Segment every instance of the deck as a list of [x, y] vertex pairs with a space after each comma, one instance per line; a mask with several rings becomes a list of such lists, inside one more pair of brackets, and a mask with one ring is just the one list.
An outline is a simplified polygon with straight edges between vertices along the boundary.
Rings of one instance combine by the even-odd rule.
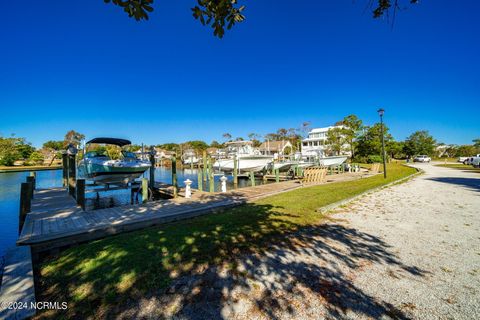
[[[258, 199], [302, 187], [301, 183], [295, 180], [281, 182], [237, 189], [224, 193], [211, 193], [194, 190], [192, 198], [177, 197], [173, 199], [148, 202], [144, 204], [131, 205], [88, 211], [83, 211], [62, 187], [35, 191], [31, 212], [27, 214], [22, 231], [16, 245], [30, 245], [34, 254], [56, 248], [63, 248], [79, 243], [98, 239], [106, 236], [145, 228], [156, 225], [193, 217], [240, 205]], [[329, 175], [325, 183], [339, 181], [355, 180], [366, 176], [365, 174], [355, 173]], [[181, 189], [179, 195], [183, 195]]]
[[[36, 302], [35, 298], [34, 281], [30, 249], [29, 245], [20, 247], [14, 247], [8, 250], [5, 256], [5, 264], [0, 291], [0, 319], [10, 319], [15, 320], [28, 318], [35, 315], [35, 309], [31, 306]], [[22, 307], [15, 308], [9, 303], [13, 303]]]
[[180, 197], [173, 199], [150, 202], [138, 205], [131, 205], [88, 211], [84, 211], [76, 205], [75, 200], [62, 188], [45, 189], [36, 191], [32, 204], [32, 211], [28, 213], [21, 233], [16, 245], [30, 245], [35, 252], [71, 245], [77, 243], [101, 238], [105, 236], [127, 231], [131, 231], [155, 225], [193, 217], [230, 207], [236, 206], [253, 200], [301, 187], [299, 181], [287, 181], [282, 183], [269, 184], [239, 189], [224, 193], [211, 193], [195, 191], [191, 199]]

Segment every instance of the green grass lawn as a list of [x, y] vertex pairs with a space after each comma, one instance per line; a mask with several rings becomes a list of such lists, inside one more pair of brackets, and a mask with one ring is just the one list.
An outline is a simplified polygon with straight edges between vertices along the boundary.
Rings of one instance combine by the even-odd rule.
[[462, 164], [458, 163], [460, 164], [439, 164], [435, 166], [442, 167], [446, 167], [448, 168], [461, 169], [476, 172], [480, 172], [480, 168], [474, 168], [474, 167], [470, 165], [466, 165]]
[[[107, 238], [68, 249], [57, 256], [49, 258], [38, 266], [40, 276], [38, 290], [38, 301], [68, 301], [69, 305], [67, 317], [74, 316], [84, 318], [95, 312], [115, 312], [115, 305], [121, 305], [130, 299], [136, 299], [148, 292], [156, 292], [166, 287], [173, 278], [193, 271], [202, 266], [232, 262], [232, 258], [242, 253], [260, 252], [269, 248], [270, 243], [279, 243], [295, 230], [320, 224], [326, 217], [317, 212], [318, 208], [413, 174], [415, 169], [393, 163], [388, 165], [388, 178], [384, 180], [383, 175], [347, 182], [342, 182], [298, 189], [267, 198], [222, 212]], [[50, 313], [44, 313], [40, 316], [54, 316]]]

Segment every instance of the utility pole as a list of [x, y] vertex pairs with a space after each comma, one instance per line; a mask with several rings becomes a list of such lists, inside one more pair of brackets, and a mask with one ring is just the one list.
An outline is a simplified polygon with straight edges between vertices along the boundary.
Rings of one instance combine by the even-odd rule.
[[380, 117], [381, 127], [381, 134], [382, 152], [383, 166], [384, 178], [386, 178], [387, 177], [386, 162], [385, 145], [384, 138], [384, 130], [383, 117], [385, 110], [381, 108], [377, 111]]

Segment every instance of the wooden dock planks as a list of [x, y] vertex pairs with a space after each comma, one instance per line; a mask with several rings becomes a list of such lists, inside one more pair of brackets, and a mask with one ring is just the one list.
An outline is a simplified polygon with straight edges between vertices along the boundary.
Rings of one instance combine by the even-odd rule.
[[279, 183], [263, 185], [233, 190], [226, 193], [209, 193], [197, 191], [192, 199], [179, 198], [147, 203], [143, 205], [132, 205], [96, 210], [85, 212], [78, 208], [74, 200], [69, 196], [67, 192], [60, 188], [40, 190], [35, 193], [35, 197], [32, 203], [32, 211], [27, 216], [25, 225], [17, 242], [18, 245], [32, 245], [32, 248], [45, 250], [67, 245], [81, 241], [91, 240], [119, 232], [138, 229], [148, 226], [191, 217], [244, 203], [250, 200], [300, 187], [300, 183], [293, 181], [288, 181]]
[[[35, 315], [35, 308], [31, 305], [36, 303], [35, 297], [34, 280], [31, 256], [31, 251], [29, 246], [13, 247], [8, 250], [5, 256], [5, 265], [2, 280], [2, 285], [0, 289], [0, 319], [12, 319], [19, 320], [28, 318]], [[9, 303], [15, 303], [21, 307], [13, 308], [9, 308]]]

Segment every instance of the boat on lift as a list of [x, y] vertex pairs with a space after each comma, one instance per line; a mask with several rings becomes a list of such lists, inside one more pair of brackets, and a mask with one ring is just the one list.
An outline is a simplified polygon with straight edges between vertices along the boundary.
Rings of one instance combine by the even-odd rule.
[[194, 165], [198, 164], [200, 160], [197, 156], [195, 151], [191, 149], [187, 150], [185, 150], [185, 151], [182, 155], [181, 159], [183, 164], [186, 165]]
[[[127, 184], [138, 178], [147, 170], [151, 167], [150, 161], [138, 159], [134, 153], [124, 149], [124, 147], [131, 144], [130, 140], [113, 138], [94, 138], [86, 143], [83, 159], [78, 163], [78, 175], [99, 184]], [[90, 151], [87, 150], [93, 145], [113, 145], [119, 147], [120, 151], [115, 157], [117, 159], [112, 159], [105, 148], [99, 147]]]
[[260, 154], [258, 150], [254, 149], [252, 141], [235, 141], [226, 143], [227, 148], [226, 153], [227, 157], [222, 159], [217, 159], [213, 165], [213, 169], [224, 172], [233, 172], [234, 168], [234, 159], [237, 159], [237, 167], [238, 173], [242, 173], [257, 172], [261, 171], [273, 160], [273, 156]]
[[311, 166], [332, 167], [338, 166], [344, 163], [348, 158], [349, 157], [345, 155], [335, 156], [323, 156], [325, 155], [319, 153], [318, 155], [313, 157], [309, 156], [303, 156], [301, 161], [298, 162], [298, 165], [303, 168]]

